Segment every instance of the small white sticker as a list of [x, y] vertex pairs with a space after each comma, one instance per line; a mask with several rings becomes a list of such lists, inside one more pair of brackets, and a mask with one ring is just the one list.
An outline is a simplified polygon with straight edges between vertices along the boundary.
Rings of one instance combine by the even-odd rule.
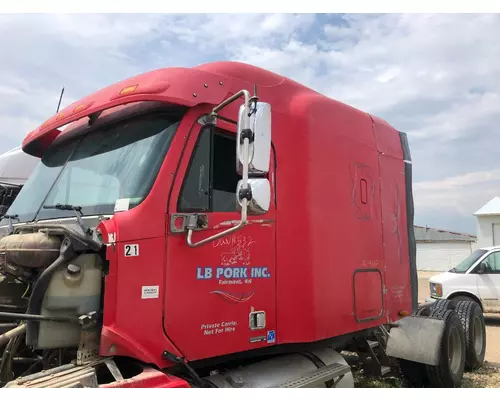
[[139, 245], [137, 244], [126, 244], [124, 247], [124, 253], [125, 257], [134, 257], [139, 256]]
[[108, 233], [108, 242], [111, 243], [115, 243], [116, 241], [116, 234], [114, 233]]
[[116, 212], [127, 211], [129, 208], [130, 199], [126, 198], [122, 198], [124, 199], [118, 199], [115, 201], [114, 212]]
[[159, 286], [142, 286], [142, 293], [141, 297], [142, 299], [146, 299], [159, 298]]

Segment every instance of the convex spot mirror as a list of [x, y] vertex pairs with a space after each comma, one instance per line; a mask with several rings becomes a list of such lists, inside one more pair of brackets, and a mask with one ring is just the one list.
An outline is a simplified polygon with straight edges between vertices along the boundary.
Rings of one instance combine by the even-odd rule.
[[[248, 187], [252, 193], [252, 197], [248, 204], [247, 210], [250, 215], [259, 215], [267, 213], [269, 211], [271, 199], [271, 192], [270, 183], [268, 179], [262, 178], [252, 178], [248, 180]], [[236, 194], [237, 198], [236, 200], [238, 211], [242, 210], [242, 202], [239, 197], [239, 194], [242, 187], [243, 182], [241, 179], [238, 183]]]
[[[245, 107], [243, 104], [239, 110], [237, 133], [237, 173], [242, 175], [243, 169], [243, 143], [241, 139], [242, 130], [250, 128], [254, 135], [254, 140], [249, 143], [249, 174], [264, 174], [268, 173], [270, 166], [271, 138], [271, 107], [269, 103], [259, 102], [250, 104], [250, 118], [245, 113]], [[249, 126], [245, 125], [249, 122]]]

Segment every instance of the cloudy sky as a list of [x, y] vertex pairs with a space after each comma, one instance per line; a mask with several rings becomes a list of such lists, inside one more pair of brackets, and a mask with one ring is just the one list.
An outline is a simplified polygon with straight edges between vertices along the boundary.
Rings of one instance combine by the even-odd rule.
[[145, 71], [168, 66], [192, 66], [206, 62], [225, 59], [248, 62], [290, 77], [324, 94], [384, 118], [398, 129], [408, 133], [414, 161], [414, 184], [416, 208], [416, 223], [439, 228], [475, 233], [475, 222], [471, 214], [500, 192], [500, 15], [490, 14], [367, 14], [265, 14], [257, 15], [243, 14], [173, 15], [163, 14], [7, 15], [0, 15], [0, 152], [19, 145], [25, 135], [55, 113], [61, 86], [65, 86], [64, 106], [104, 86]]

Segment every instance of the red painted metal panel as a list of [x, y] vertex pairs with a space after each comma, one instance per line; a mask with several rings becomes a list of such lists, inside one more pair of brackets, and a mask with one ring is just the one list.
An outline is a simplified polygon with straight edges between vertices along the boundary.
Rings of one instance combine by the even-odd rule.
[[379, 320], [383, 315], [384, 310], [383, 297], [383, 285], [381, 272], [377, 269], [364, 269], [355, 271], [353, 282], [353, 286], [355, 299], [354, 309], [356, 320], [359, 322], [363, 322], [371, 320]]
[[405, 189], [404, 164], [403, 160], [381, 154], [380, 158], [382, 207], [383, 221], [384, 255], [385, 263], [384, 276], [386, 288], [385, 300], [390, 320], [394, 321], [400, 318], [397, 313], [403, 310], [411, 313], [411, 293], [409, 259], [408, 236]]
[[[187, 246], [185, 234], [168, 233], [167, 240], [164, 327], [173, 343], [181, 350], [187, 359], [192, 360], [219, 356], [273, 345], [276, 341], [267, 342], [267, 331], [276, 331], [276, 292], [275, 239], [275, 211], [273, 206], [266, 215], [250, 217], [250, 223], [241, 231], [194, 249]], [[180, 191], [201, 127], [196, 125], [190, 133], [170, 199], [169, 213], [178, 212], [177, 205]], [[240, 217], [239, 213], [215, 213], [208, 213], [208, 230], [201, 232], [195, 232], [193, 236], [195, 242], [220, 232], [236, 224]], [[251, 330], [249, 326], [249, 319], [251, 311], [264, 311], [266, 315], [266, 325], [263, 329]]]

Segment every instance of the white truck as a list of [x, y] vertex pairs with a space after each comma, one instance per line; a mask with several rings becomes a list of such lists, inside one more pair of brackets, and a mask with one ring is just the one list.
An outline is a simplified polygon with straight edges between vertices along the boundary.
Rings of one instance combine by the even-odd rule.
[[23, 152], [19, 146], [0, 155], [0, 218], [2, 217], [10, 206], [37, 165], [38, 165], [39, 159]]
[[427, 300], [431, 302], [441, 299], [452, 300], [471, 300], [477, 302], [481, 307], [484, 313], [500, 313], [500, 246], [493, 246], [491, 247], [483, 247], [476, 250], [455, 267], [446, 272], [434, 276], [429, 279], [430, 296]]

